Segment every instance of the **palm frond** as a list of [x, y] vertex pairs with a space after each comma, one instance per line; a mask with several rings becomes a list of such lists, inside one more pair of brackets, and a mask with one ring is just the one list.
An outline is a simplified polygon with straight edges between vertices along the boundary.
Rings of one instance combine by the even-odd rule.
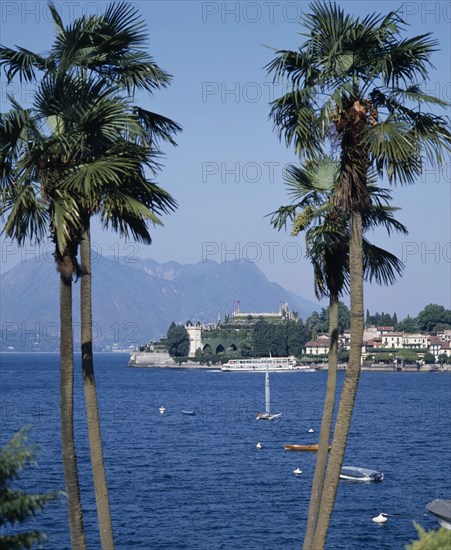
[[428, 78], [428, 70], [433, 66], [430, 58], [432, 53], [437, 51], [438, 42], [431, 38], [431, 32], [421, 35], [403, 40], [393, 40], [387, 44], [385, 49], [377, 61], [377, 65], [381, 67], [381, 77], [385, 85], [397, 87], [401, 83], [407, 83], [424, 80]]
[[395, 255], [370, 243], [364, 238], [363, 243], [363, 250], [364, 272], [365, 279], [370, 282], [374, 280], [377, 284], [389, 286], [393, 284], [396, 280], [397, 276], [401, 277], [405, 266]]
[[101, 217], [102, 226], [106, 229], [111, 229], [126, 238], [132, 238], [137, 241], [146, 244], [152, 244], [152, 239], [144, 218], [137, 217], [122, 210], [115, 212], [110, 209], [102, 210]]
[[34, 186], [29, 183], [19, 184], [13, 183], [0, 192], [0, 218], [5, 219], [5, 223], [1, 233], [15, 241], [21, 246], [28, 239], [35, 242], [40, 242], [46, 238], [49, 218], [48, 211], [44, 202], [38, 195]]
[[394, 217], [392, 214], [400, 209], [385, 205], [380, 205], [378, 206], [374, 206], [366, 212], [362, 217], [364, 230], [368, 230], [368, 229], [381, 226], [385, 228], [389, 236], [394, 232], [400, 233], [404, 235], [408, 234], [407, 227]]
[[[416, 84], [413, 84], [406, 87], [407, 88], [393, 87], [389, 92], [389, 97], [401, 101], [407, 100], [419, 104], [437, 105], [443, 107], [447, 107], [449, 102], [439, 97], [423, 92], [420, 86]], [[397, 104], [401, 107], [401, 102]]]
[[147, 131], [148, 141], [152, 143], [160, 141], [166, 141], [175, 146], [176, 144], [174, 137], [176, 134], [182, 131], [182, 127], [172, 120], [156, 113], [148, 111], [139, 107], [135, 107], [134, 112], [137, 116], [139, 121], [145, 129]]
[[311, 59], [305, 52], [299, 51], [294, 52], [285, 50], [276, 51], [277, 57], [263, 68], [267, 69], [267, 74], [273, 74], [273, 82], [289, 81], [293, 88], [298, 87], [303, 81], [307, 82], [314, 81], [322, 77], [320, 71], [312, 64]]
[[314, 106], [311, 100], [309, 91], [305, 90], [295, 90], [286, 94], [280, 99], [274, 101], [271, 105], [270, 118], [272, 118], [274, 123], [274, 129], [278, 132], [278, 136], [281, 141], [283, 138], [287, 146], [294, 145], [297, 156], [312, 159], [322, 152], [322, 140], [317, 122], [317, 114]]
[[61, 17], [55, 5], [51, 0], [48, 4], [48, 8], [50, 12], [56, 32], [57, 34], [64, 33], [64, 25]]
[[74, 233], [78, 234], [80, 226], [80, 215], [79, 206], [74, 197], [70, 197], [65, 194], [57, 194], [51, 204], [50, 226], [55, 239], [57, 250], [62, 255], [74, 240]]
[[23, 48], [18, 47], [16, 51], [1, 45], [0, 50], [0, 67], [3, 67], [6, 75], [7, 81], [10, 83], [17, 74], [20, 81], [31, 82], [36, 79], [36, 71], [44, 71], [49, 67], [50, 62], [47, 58]]
[[120, 187], [123, 181], [128, 178], [130, 172], [133, 172], [139, 169], [139, 163], [130, 158], [124, 158], [120, 156], [105, 155], [88, 163], [79, 163], [73, 168], [68, 170], [63, 174], [59, 183], [59, 187], [65, 191], [79, 194], [89, 200], [95, 200], [95, 198], [105, 185], [113, 187]]
[[281, 206], [279, 209], [271, 213], [267, 214], [267, 216], [271, 216], [270, 223], [274, 228], [280, 231], [281, 229], [286, 228], [287, 223], [290, 221], [292, 222], [295, 218], [298, 205], [294, 203], [294, 205]]
[[379, 174], [386, 173], [390, 181], [397, 181], [401, 183], [413, 183], [422, 170], [421, 149], [416, 141], [412, 140], [411, 129], [409, 125], [399, 121], [393, 120], [390, 116], [388, 119], [375, 126], [369, 131], [367, 143], [375, 166]]

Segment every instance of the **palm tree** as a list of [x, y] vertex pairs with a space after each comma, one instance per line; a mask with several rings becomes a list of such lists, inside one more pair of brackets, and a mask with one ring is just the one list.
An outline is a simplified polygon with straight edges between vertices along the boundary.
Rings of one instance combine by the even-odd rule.
[[50, 55], [45, 59], [32, 53], [3, 48], [2, 55], [9, 79], [16, 74], [25, 79], [33, 79], [36, 71], [45, 69], [39, 100], [39, 108], [48, 114], [56, 113], [63, 126], [71, 129], [71, 139], [67, 140], [65, 151], [70, 160], [60, 174], [58, 185], [61, 192], [78, 199], [77, 222], [79, 230], [74, 243], [80, 244], [81, 260], [81, 318], [83, 378], [92, 464], [102, 546], [109, 549], [114, 547], [110, 510], [103, 457], [93, 363], [92, 339], [90, 232], [90, 217], [99, 212], [104, 226], [109, 226], [127, 236], [131, 235], [146, 243], [152, 242], [147, 223], [162, 224], [158, 215], [172, 210], [177, 206], [173, 198], [145, 175], [145, 167], [155, 176], [159, 166], [155, 159], [159, 157], [158, 139], [162, 139], [174, 144], [173, 135], [181, 128], [171, 120], [133, 105], [128, 97], [122, 98], [120, 93], [133, 94], [137, 87], [148, 91], [167, 85], [170, 79], [139, 47], [147, 40], [143, 23], [137, 16], [136, 10], [123, 3], [109, 6], [104, 15], [78, 19], [66, 29], [54, 7], [49, 6], [58, 32]]
[[[60, 130], [49, 137], [42, 130], [42, 120], [29, 110], [23, 110], [13, 101], [13, 109], [0, 117], [0, 137], [3, 145], [0, 155], [0, 170], [2, 182], [0, 215], [7, 218], [1, 233], [23, 245], [27, 239], [37, 242], [43, 241], [50, 232], [55, 243], [55, 259], [60, 278], [60, 399], [62, 458], [67, 499], [71, 542], [72, 548], [86, 548], [78, 475], [73, 424], [73, 385], [74, 371], [72, 317], [72, 280], [80, 274], [76, 258], [78, 244], [74, 237], [69, 244], [69, 234], [74, 232], [77, 208], [76, 202], [69, 197], [62, 196], [57, 187], [57, 179], [61, 164], [54, 155], [58, 148], [58, 140], [64, 141], [65, 137]], [[36, 155], [37, 151], [41, 152], [39, 158], [27, 165], [27, 160]]]
[[[329, 296], [329, 327], [330, 343], [328, 357], [328, 378], [320, 434], [320, 443], [316, 461], [304, 547], [309, 548], [312, 542], [317, 522], [325, 475], [335, 401], [338, 354], [338, 310], [339, 298], [349, 287], [349, 233], [346, 217], [334, 205], [334, 195], [339, 179], [339, 163], [329, 156], [325, 156], [318, 160], [306, 162], [305, 167], [289, 166], [286, 172], [286, 182], [294, 202], [288, 206], [281, 207], [272, 214], [271, 222], [275, 228], [280, 229], [286, 226], [289, 220], [293, 222], [291, 235], [296, 236], [302, 231], [306, 232], [306, 254], [314, 268], [315, 293], [318, 299]], [[403, 264], [392, 254], [364, 240], [364, 272], [370, 281], [374, 279], [380, 284], [392, 284], [403, 268]], [[366, 213], [364, 229], [367, 230], [377, 225], [384, 225], [389, 233], [393, 230], [407, 234], [407, 229], [391, 215], [396, 209], [389, 206], [390, 195], [388, 191], [376, 187], [373, 173], [369, 190], [371, 197], [371, 210]]]
[[[159, 166], [152, 160], [160, 154], [156, 144], [159, 138], [174, 143], [172, 135], [181, 129], [171, 120], [133, 105], [116, 113], [117, 102], [113, 100], [105, 110], [102, 120], [96, 119], [96, 131], [91, 135], [95, 138], [86, 144], [91, 161], [76, 168], [69, 183], [70, 191], [82, 197], [81, 223], [82, 229], [80, 250], [81, 262], [81, 335], [83, 380], [93, 472], [102, 544], [104, 548], [113, 548], [113, 537], [100, 430], [100, 423], [94, 374], [92, 339], [91, 256], [90, 219], [93, 214], [100, 212], [104, 226], [110, 225], [125, 236], [132, 235], [143, 242], [150, 243], [151, 239], [146, 222], [162, 224], [157, 215], [174, 209], [176, 205], [171, 196], [158, 186], [149, 182], [144, 173], [145, 164], [155, 174]], [[169, 84], [170, 76], [159, 68], [139, 47], [147, 41], [143, 22], [138, 19], [136, 10], [123, 4], [109, 6], [103, 17], [81, 20], [76, 33], [64, 28], [54, 9], [54, 20], [59, 30], [60, 38], [56, 54], [79, 76], [87, 74], [99, 85], [109, 93], [111, 84], [116, 86], [119, 94], [123, 90], [130, 94], [136, 89], [152, 90]], [[117, 164], [110, 174], [105, 173], [105, 159], [110, 165], [113, 158]], [[128, 120], [124, 121], [124, 112], [128, 114]], [[108, 56], [104, 55], [107, 48]]]
[[293, 145], [299, 158], [313, 159], [335, 149], [340, 163], [340, 183], [336, 195], [336, 203], [349, 217], [349, 247], [351, 334], [350, 358], [342, 393], [321, 503], [318, 526], [313, 544], [314, 549], [323, 549], [335, 500], [360, 374], [363, 337], [363, 234], [362, 215], [370, 204], [367, 186], [367, 171], [373, 167], [381, 178], [385, 174], [391, 183], [413, 183], [422, 172], [425, 160], [443, 162], [443, 151], [450, 149], [451, 137], [444, 118], [421, 110], [423, 103], [445, 106], [447, 102], [421, 92], [420, 84], [428, 79], [428, 69], [432, 66], [430, 58], [437, 45], [430, 33], [406, 39], [401, 38], [404, 22], [396, 11], [384, 16], [373, 14], [362, 19], [348, 15], [334, 3], [314, 3], [303, 17], [306, 40], [297, 51], [280, 50], [267, 68], [276, 80], [282, 79], [290, 83], [288, 92], [273, 102], [270, 115], [280, 138], [289, 146]]

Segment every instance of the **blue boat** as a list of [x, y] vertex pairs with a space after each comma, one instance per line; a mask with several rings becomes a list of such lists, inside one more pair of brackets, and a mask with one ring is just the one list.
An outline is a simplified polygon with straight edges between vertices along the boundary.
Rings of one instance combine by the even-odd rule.
[[182, 410], [182, 414], [187, 415], [188, 415], [192, 416], [196, 414], [197, 413], [193, 410]]

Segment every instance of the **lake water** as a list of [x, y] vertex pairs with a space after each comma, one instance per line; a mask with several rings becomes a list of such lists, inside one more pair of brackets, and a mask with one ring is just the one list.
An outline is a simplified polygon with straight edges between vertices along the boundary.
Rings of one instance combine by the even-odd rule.
[[[283, 443], [310, 444], [318, 440], [327, 373], [278, 373], [271, 376], [272, 410], [284, 415], [274, 422], [257, 422], [254, 414], [264, 406], [264, 375], [259, 373], [228, 373], [200, 371], [128, 368], [126, 354], [97, 354], [94, 359], [101, 414], [104, 451], [117, 549], [197, 549], [295, 550], [302, 546], [316, 454], [283, 451]], [[386, 475], [383, 483], [361, 484], [341, 481], [327, 543], [327, 549], [401, 549], [416, 536], [413, 520], [429, 530], [439, 525], [423, 506], [434, 498], [451, 498], [451, 375], [435, 373], [362, 373], [345, 460], [345, 464], [379, 469]], [[1, 359], [1, 444], [26, 423], [32, 424], [30, 438], [41, 445], [38, 466], [27, 470], [19, 482], [31, 492], [46, 492], [64, 488], [61, 460], [59, 413], [59, 359], [57, 354], [2, 354]], [[100, 548], [90, 466], [80, 368], [78, 363], [76, 379], [76, 436], [86, 531], [89, 549]], [[62, 550], [70, 547], [65, 500], [47, 506], [44, 514], [27, 524], [47, 532], [46, 550]], [[400, 515], [379, 526], [370, 520], [381, 512]], [[196, 409], [196, 416], [181, 415], [183, 409]], [[304, 471], [298, 478], [292, 472], [298, 466]], [[160, 404], [166, 406], [167, 414], [159, 415]], [[339, 373], [340, 387], [345, 374]], [[255, 449], [259, 440], [264, 448]]]

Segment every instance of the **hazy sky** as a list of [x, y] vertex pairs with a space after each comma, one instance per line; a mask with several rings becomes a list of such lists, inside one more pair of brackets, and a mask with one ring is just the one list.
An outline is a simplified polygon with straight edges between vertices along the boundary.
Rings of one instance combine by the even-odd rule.
[[[151, 257], [160, 262], [174, 260], [183, 263], [194, 263], [207, 259], [222, 261], [243, 258], [256, 263], [269, 279], [306, 298], [314, 299], [312, 269], [304, 257], [303, 237], [293, 239], [286, 233], [273, 231], [265, 215], [289, 202], [283, 182], [283, 167], [297, 158], [279, 142], [268, 119], [269, 102], [281, 94], [282, 86], [273, 84], [263, 67], [275, 57], [272, 49], [294, 49], [303, 41], [299, 19], [308, 3], [275, 1], [253, 2], [154, 2], [134, 2], [147, 22], [149, 33], [149, 51], [159, 65], [174, 76], [172, 85], [151, 98], [142, 97], [141, 105], [174, 119], [184, 127], [176, 148], [165, 147], [164, 169], [158, 181], [179, 201], [177, 213], [164, 218], [165, 227], [155, 229], [153, 246], [134, 245], [95, 228], [93, 239], [103, 254]], [[449, 156], [445, 168], [430, 167], [416, 185], [394, 189], [394, 205], [402, 208], [398, 217], [409, 229], [409, 236], [387, 238], [382, 229], [370, 236], [373, 242], [384, 246], [404, 260], [406, 269], [403, 279], [390, 288], [366, 286], [365, 305], [371, 311], [397, 312], [399, 316], [416, 313], [428, 303], [435, 302], [450, 307], [451, 236], [450, 232], [451, 170]], [[399, 6], [408, 24], [406, 36], [430, 32], [439, 40], [441, 51], [434, 54], [431, 81], [423, 86], [430, 93], [451, 101], [450, 54], [451, 2], [406, 2], [399, 4], [383, 2], [339, 2], [352, 14], [364, 15], [376, 9], [385, 12]], [[15, 2], [6, 0], [1, 3], [1, 42], [8, 46], [19, 45], [35, 51], [45, 51], [51, 43], [52, 28], [46, 2]], [[54, 2], [65, 21], [85, 14], [100, 13], [106, 4], [102, 2]], [[26, 106], [32, 104], [32, 85], [7, 86], [2, 75], [1, 92], [2, 112], [8, 108], [6, 93], [11, 93]], [[1, 270], [5, 270], [26, 257], [34, 257], [33, 248], [20, 252], [8, 242], [2, 242]]]

